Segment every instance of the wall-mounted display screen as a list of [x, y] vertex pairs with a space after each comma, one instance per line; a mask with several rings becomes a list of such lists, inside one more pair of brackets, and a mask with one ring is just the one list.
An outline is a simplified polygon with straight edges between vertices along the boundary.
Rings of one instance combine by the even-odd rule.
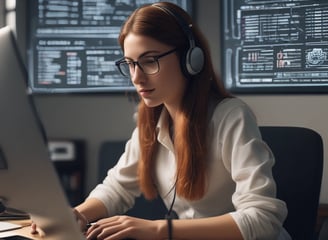
[[222, 74], [227, 88], [236, 93], [272, 93], [287, 92], [291, 93], [322, 92], [328, 92], [328, 1], [322, 0], [222, 0], [222, 42], [223, 46], [222, 63]]
[[[122, 55], [117, 39], [121, 26], [132, 11], [142, 5], [155, 2], [150, 0], [40, 0], [30, 0], [28, 4], [29, 8], [28, 21], [30, 24], [28, 40], [29, 38], [28, 61], [29, 83], [32, 92], [37, 93], [94, 92], [123, 92], [135, 90], [129, 79], [122, 77], [116, 69], [115, 63]], [[192, 0], [177, 0], [171, 1], [179, 5], [191, 14]]]

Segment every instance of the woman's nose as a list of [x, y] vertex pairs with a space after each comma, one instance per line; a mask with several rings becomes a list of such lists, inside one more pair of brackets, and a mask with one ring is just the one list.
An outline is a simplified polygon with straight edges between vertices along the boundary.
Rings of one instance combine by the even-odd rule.
[[134, 84], [139, 84], [145, 81], [145, 75], [141, 69], [138, 65], [136, 65], [134, 71], [133, 75], [132, 73], [131, 75], [131, 79]]

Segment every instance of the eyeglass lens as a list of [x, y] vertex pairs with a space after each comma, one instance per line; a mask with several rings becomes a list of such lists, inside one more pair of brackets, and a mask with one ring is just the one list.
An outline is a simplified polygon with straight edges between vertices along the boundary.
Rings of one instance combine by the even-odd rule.
[[146, 74], [154, 74], [158, 72], [159, 70], [159, 65], [157, 60], [153, 57], [145, 57], [147, 58], [142, 58], [135, 62], [130, 60], [122, 61], [119, 65], [120, 70], [123, 75], [126, 76], [130, 77], [135, 71], [136, 66], [137, 64], [141, 71], [142, 71]]
[[166, 52], [160, 55], [156, 56], [148, 56], [140, 58], [138, 61], [126, 60], [121, 60], [116, 62], [117, 67], [118, 66], [119, 70], [122, 74], [123, 75], [127, 77], [131, 77], [131, 75], [135, 73], [135, 69], [136, 65], [139, 67], [142, 72], [149, 75], [152, 74], [159, 72], [160, 68], [158, 60], [163, 57], [168, 55], [176, 51], [176, 49], [172, 49], [172, 50]]

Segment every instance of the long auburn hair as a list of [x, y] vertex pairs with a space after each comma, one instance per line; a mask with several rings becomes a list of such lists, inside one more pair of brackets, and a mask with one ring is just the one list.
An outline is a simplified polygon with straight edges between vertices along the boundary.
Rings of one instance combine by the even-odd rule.
[[[168, 2], [160, 2], [155, 5], [162, 5], [181, 17], [187, 23], [192, 25], [192, 30], [196, 45], [203, 50], [205, 57], [205, 62], [204, 67], [200, 73], [189, 78], [180, 109], [178, 110], [174, 128], [174, 141], [175, 153], [177, 161], [176, 184], [176, 191], [179, 196], [191, 200], [199, 199], [204, 195], [206, 188], [206, 164], [207, 150], [206, 138], [208, 118], [208, 108], [210, 99], [214, 97], [219, 100], [228, 97], [229, 95], [224, 88], [222, 83], [215, 73], [212, 64], [209, 48], [206, 40], [196, 25], [192, 21], [190, 16], [182, 9], [176, 5]], [[189, 48], [189, 42], [187, 37], [174, 17], [169, 14], [158, 7], [151, 5], [146, 5], [135, 10], [124, 24], [119, 35], [119, 42], [122, 49], [124, 49], [124, 41], [126, 36], [130, 33], [150, 37], [160, 42], [177, 48], [180, 56]], [[154, 168], [158, 144], [157, 140], [156, 127], [159, 117], [164, 106], [149, 107], [141, 100], [138, 107], [138, 116], [137, 125], [139, 133], [140, 155], [138, 166], [138, 171], [140, 188], [146, 198], [151, 199], [155, 198], [158, 193], [154, 181]]]

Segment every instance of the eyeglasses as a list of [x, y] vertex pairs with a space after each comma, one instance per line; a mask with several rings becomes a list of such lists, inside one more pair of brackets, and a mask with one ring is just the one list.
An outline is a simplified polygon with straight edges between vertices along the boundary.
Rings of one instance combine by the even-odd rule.
[[121, 74], [126, 77], [130, 77], [135, 73], [135, 69], [136, 65], [139, 67], [142, 72], [148, 75], [157, 74], [160, 70], [159, 59], [168, 55], [176, 51], [176, 49], [172, 49], [172, 50], [156, 56], [147, 56], [141, 57], [138, 61], [134, 61], [124, 58], [121, 59], [115, 62], [115, 64], [118, 68]]

